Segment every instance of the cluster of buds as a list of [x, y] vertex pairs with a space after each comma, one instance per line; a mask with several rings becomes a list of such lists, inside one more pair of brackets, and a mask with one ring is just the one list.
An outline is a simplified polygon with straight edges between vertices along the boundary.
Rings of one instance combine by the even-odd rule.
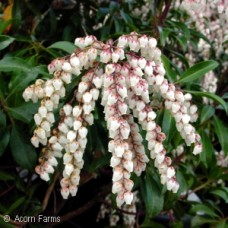
[[[228, 26], [228, 2], [223, 0], [185, 0], [183, 1], [175, 1], [175, 7], [179, 7], [187, 12], [190, 16], [190, 23], [194, 24], [197, 30], [203, 34], [211, 41], [213, 41], [214, 50], [216, 50], [217, 57], [224, 53], [228, 54], [228, 48], [225, 42], [228, 38], [228, 32], [227, 34]], [[211, 45], [201, 38], [198, 44], [198, 53], [206, 59], [208, 59], [210, 56]]]
[[[116, 43], [111, 41], [106, 43], [100, 42], [93, 36], [88, 36], [84, 38], [77, 38], [74, 43], [78, 48], [69, 56], [52, 61], [48, 68], [53, 77], [45, 82], [38, 80], [31, 86], [26, 89], [23, 96], [26, 101], [31, 100], [35, 103], [39, 97], [42, 101], [38, 112], [34, 117], [37, 127], [31, 140], [34, 146], [38, 147], [40, 143], [46, 147], [42, 149], [42, 155], [36, 168], [36, 172], [46, 181], [50, 179], [49, 175], [54, 172], [54, 168], [60, 161], [64, 163], [63, 176], [61, 183], [61, 192], [64, 199], [76, 194], [80, 178], [80, 171], [84, 165], [83, 156], [87, 142], [88, 126], [94, 123], [93, 111], [97, 100], [101, 97], [101, 103], [104, 107], [104, 115], [109, 133], [110, 141], [107, 149], [112, 155], [110, 165], [113, 169], [113, 183], [112, 192], [117, 195], [116, 199], [118, 207], [124, 204], [130, 205], [134, 197], [132, 190], [134, 184], [131, 178], [132, 171], [139, 176], [145, 169], [149, 159], [144, 147], [144, 140], [141, 133], [145, 131], [148, 150], [161, 176], [161, 183], [166, 185], [168, 190], [177, 192], [179, 185], [175, 176], [175, 170], [171, 163], [171, 158], [166, 156], [166, 150], [162, 142], [167, 138], [155, 121], [156, 115], [150, 104], [151, 98], [154, 93], [159, 93], [164, 100], [165, 106], [176, 120], [176, 126], [187, 145], [195, 144], [193, 155], [201, 152], [200, 136], [196, 133], [195, 128], [189, 123], [195, 121], [197, 117], [197, 107], [190, 104], [191, 94], [184, 94], [172, 84], [165, 79], [165, 70], [161, 61], [161, 51], [156, 47], [157, 41], [153, 38], [146, 35], [140, 35], [134, 32], [128, 35], [120, 36]], [[65, 87], [77, 76], [79, 81], [73, 95], [59, 111], [59, 122], [56, 128], [52, 129], [55, 121], [53, 111], [58, 108], [60, 99], [65, 97], [66, 93]]]
[[[217, 85], [218, 79], [215, 75], [213, 71], [211, 71], [206, 74], [201, 82], [201, 85], [204, 90], [209, 92], [211, 93], [215, 93], [217, 89]], [[203, 97], [203, 102], [206, 104], [211, 103], [211, 100], [207, 99], [209, 98]]]
[[109, 223], [110, 227], [115, 227], [121, 219], [122, 216], [123, 224], [125, 227], [134, 228], [136, 224], [136, 218], [137, 208], [136, 204], [139, 202], [138, 193], [136, 190], [134, 193], [133, 191], [134, 197], [134, 198], [131, 204], [132, 205], [124, 205], [121, 207], [121, 211], [117, 211], [117, 210], [111, 207], [112, 202], [111, 201], [111, 194], [108, 194], [105, 199], [105, 202], [101, 204], [99, 212], [97, 218], [97, 222], [101, 221], [103, 219], [107, 216], [109, 219]]
[[228, 155], [227, 157], [224, 153], [224, 151], [217, 152], [217, 150], [215, 153], [217, 161], [217, 164], [218, 166], [226, 168], [228, 165]]
[[[133, 5], [134, 8], [133, 9], [132, 14], [137, 17], [140, 18], [142, 18], [142, 20], [146, 20], [148, 17], [150, 10], [150, 6], [151, 2], [147, 0], [144, 0], [144, 4], [140, 3], [139, 5]], [[128, 0], [127, 2], [129, 3]]]

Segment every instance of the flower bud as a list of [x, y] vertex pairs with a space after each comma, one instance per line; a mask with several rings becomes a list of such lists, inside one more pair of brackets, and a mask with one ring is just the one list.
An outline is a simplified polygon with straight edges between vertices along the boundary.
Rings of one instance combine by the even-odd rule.
[[132, 203], [133, 197], [133, 193], [129, 192], [125, 192], [127, 193], [124, 193], [124, 200], [127, 205], [130, 205]]

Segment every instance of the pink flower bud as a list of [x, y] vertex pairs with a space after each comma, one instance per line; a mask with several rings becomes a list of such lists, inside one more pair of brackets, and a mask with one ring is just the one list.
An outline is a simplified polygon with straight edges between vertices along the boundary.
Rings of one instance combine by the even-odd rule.
[[132, 151], [128, 150], [125, 150], [123, 154], [123, 158], [126, 160], [132, 160], [133, 155]]
[[120, 164], [121, 161], [120, 158], [114, 155], [114, 157], [113, 155], [110, 162], [110, 166], [112, 167], [115, 167]]
[[61, 189], [61, 194], [63, 198], [63, 199], [67, 199], [69, 195], [69, 193], [70, 193], [68, 188], [66, 187]]
[[72, 67], [71, 66], [69, 62], [64, 62], [62, 66], [62, 70], [66, 72], [71, 72]]
[[134, 182], [132, 180], [128, 179], [124, 179], [124, 186], [126, 190], [130, 192], [132, 189], [134, 185]]
[[113, 182], [112, 189], [112, 193], [115, 194], [123, 190], [123, 184], [122, 186], [121, 182], [117, 181], [115, 182]]
[[149, 38], [149, 39], [148, 43], [151, 48], [153, 48], [157, 46], [157, 40], [154, 38]]
[[184, 124], [188, 124], [190, 120], [190, 116], [187, 114], [183, 114], [182, 116], [182, 120]]
[[113, 171], [113, 177], [112, 178], [113, 182], [115, 182], [121, 180], [123, 176], [123, 170], [119, 167], [115, 167], [115, 169]]
[[80, 66], [80, 62], [78, 57], [73, 54], [70, 59], [70, 63], [72, 67], [77, 68]]
[[78, 189], [76, 186], [71, 185], [69, 188], [69, 191], [72, 196], [76, 196]]
[[128, 38], [127, 37], [123, 35], [124, 36], [120, 36], [118, 39], [118, 43], [117, 46], [121, 48], [125, 48], [128, 42]]
[[133, 162], [128, 160], [125, 160], [123, 163], [124, 168], [129, 172], [131, 172], [129, 173], [133, 172]]
[[67, 164], [71, 162], [73, 158], [72, 154], [68, 153], [65, 153], [63, 156], [63, 164]]
[[66, 164], [64, 169], [67, 176], [70, 176], [74, 169], [74, 166], [70, 163], [68, 163]]
[[115, 155], [118, 157], [122, 157], [125, 150], [124, 146], [121, 144], [119, 145], [117, 145], [114, 150], [115, 150]]
[[39, 141], [38, 137], [34, 136], [31, 138], [31, 144], [32, 142], [33, 146], [37, 148], [39, 145]]
[[127, 193], [124, 193], [124, 200], [127, 205], [130, 205], [132, 202], [134, 195], [133, 197], [133, 193], [129, 192], [125, 192]]
[[82, 94], [88, 89], [88, 83], [84, 82], [80, 82], [78, 86], [78, 92]]
[[175, 171], [174, 167], [169, 167], [167, 170], [167, 176], [169, 179], [175, 176]]
[[61, 78], [63, 81], [64, 82], [67, 84], [71, 83], [71, 79], [72, 77], [71, 73], [67, 72], [64, 72], [64, 70], [61, 74]]
[[201, 144], [197, 144], [197, 146], [196, 144], [193, 150], [193, 154], [196, 155], [202, 152], [202, 145]]
[[40, 174], [40, 178], [44, 180], [45, 181], [49, 181], [50, 179], [49, 174], [47, 172], [43, 172]]

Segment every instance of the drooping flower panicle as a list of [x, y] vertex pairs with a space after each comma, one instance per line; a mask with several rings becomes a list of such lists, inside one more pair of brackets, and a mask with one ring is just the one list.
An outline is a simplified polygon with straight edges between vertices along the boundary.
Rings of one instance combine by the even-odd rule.
[[[197, 154], [202, 150], [200, 138], [191, 123], [197, 119], [197, 107], [190, 104], [191, 94], [184, 94], [172, 84], [165, 79], [165, 70], [161, 61], [161, 51], [156, 47], [157, 43], [156, 39], [148, 36], [131, 33], [132, 34], [120, 36], [116, 43], [111, 41], [104, 43], [99, 41], [93, 36], [88, 36], [84, 38], [76, 38], [75, 43], [77, 48], [72, 55], [52, 61], [48, 68], [53, 78], [46, 81], [38, 80], [24, 91], [23, 96], [26, 101], [31, 100], [35, 102], [41, 98], [41, 105], [34, 119], [37, 127], [31, 140], [34, 146], [38, 147], [40, 143], [45, 146], [40, 160], [40, 164], [36, 167], [36, 171], [42, 179], [48, 181], [50, 177], [58, 163], [58, 158], [62, 158], [64, 166], [63, 175], [61, 182], [61, 195], [66, 199], [70, 195], [76, 195], [80, 179], [80, 172], [84, 164], [83, 155], [87, 142], [88, 125], [92, 125], [94, 121], [93, 116], [93, 111], [99, 96], [104, 107], [104, 115], [109, 133], [110, 141], [108, 145], [108, 150], [112, 154], [110, 165], [113, 169], [112, 179], [113, 183], [112, 192], [118, 195], [116, 199], [119, 208], [123, 203], [131, 204], [133, 197], [132, 189], [134, 185], [130, 175], [134, 172], [139, 176], [144, 171], [149, 160], [144, 147], [141, 132], [145, 131], [150, 158], [155, 160], [155, 164], [161, 176], [161, 183], [166, 185], [168, 190], [177, 192], [179, 185], [175, 176], [175, 170], [171, 163], [171, 158], [166, 156], [166, 150], [163, 144], [166, 136], [155, 121], [156, 115], [150, 104], [150, 97], [155, 93], [159, 93], [164, 100], [165, 108], [169, 110], [176, 121], [176, 126], [187, 145], [196, 144], [192, 153]], [[66, 85], [70, 83], [75, 76], [81, 78], [71, 100], [60, 109], [60, 119], [57, 127], [53, 129], [55, 119], [53, 111], [58, 108], [60, 99], [66, 96]]]

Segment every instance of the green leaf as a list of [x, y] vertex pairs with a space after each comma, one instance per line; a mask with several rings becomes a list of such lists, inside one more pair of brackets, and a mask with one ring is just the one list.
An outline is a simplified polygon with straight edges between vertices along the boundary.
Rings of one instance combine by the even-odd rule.
[[203, 213], [207, 215], [208, 215], [213, 218], [218, 217], [219, 217], [214, 211], [214, 210], [206, 205], [200, 204], [196, 204], [198, 205], [193, 205], [191, 209], [191, 212], [194, 213]]
[[76, 49], [76, 46], [72, 43], [68, 41], [60, 41], [58, 42], [57, 42], [48, 47], [49, 48], [59, 49], [66, 52], [70, 54]]
[[215, 223], [217, 220], [206, 218], [208, 217], [198, 216], [198, 215], [194, 217], [191, 221], [191, 227], [197, 227], [197, 228], [202, 225], [205, 224]]
[[151, 221], [145, 220], [147, 221], [142, 222], [144, 223], [140, 225], [140, 228], [150, 228], [154, 227], [159, 228], [166, 228], [164, 226], [159, 223], [158, 223]]
[[6, 214], [10, 214], [23, 204], [25, 202], [26, 198], [24, 196], [22, 197], [21, 197], [15, 201], [5, 213]]
[[6, 126], [6, 117], [2, 110], [0, 108], [0, 128], [2, 126]]
[[136, 31], [139, 29], [136, 27], [135, 26], [132, 19], [129, 15], [129, 14], [126, 13], [122, 10], [120, 10], [120, 14], [127, 26], [128, 26], [132, 29]]
[[20, 106], [12, 108], [11, 107], [7, 107], [8, 110], [10, 114], [13, 118], [21, 121], [25, 123], [29, 123], [33, 118], [34, 115], [37, 111], [39, 105], [38, 103], [34, 103], [30, 102], [28, 103], [24, 103]]
[[9, 129], [3, 128], [1, 129], [0, 130], [0, 157], [4, 152], [9, 143], [10, 138], [10, 134], [8, 130]]
[[173, 82], [175, 79], [176, 75], [175, 71], [171, 69], [171, 63], [169, 59], [164, 55], [162, 54], [161, 58], [164, 65], [165, 71], [166, 69], [166, 74], [169, 80], [169, 81]]
[[226, 202], [224, 203], [228, 203], [228, 188], [224, 187], [220, 187], [222, 188], [217, 188], [214, 190], [210, 191], [210, 193], [217, 196], [221, 198]]
[[1, 19], [0, 20], [0, 34], [3, 34], [7, 27], [12, 23], [13, 19], [11, 19], [4, 21]]
[[163, 208], [164, 200], [164, 196], [163, 198], [162, 192], [157, 183], [152, 178], [150, 175], [146, 174], [145, 180], [141, 181], [140, 186], [141, 184], [142, 195], [146, 208], [146, 218], [149, 219], [159, 214]]
[[212, 106], [206, 105], [204, 105], [201, 112], [200, 118], [200, 122], [201, 124], [208, 120], [209, 119], [214, 115], [215, 111], [215, 110]]
[[13, 177], [15, 176], [13, 176], [8, 172], [0, 171], [0, 180], [7, 181], [16, 179]]
[[7, 126], [6, 116], [0, 108], [0, 157], [3, 154], [9, 142], [10, 134], [8, 129]]
[[9, 46], [9, 45], [16, 39], [10, 36], [4, 35], [0, 35], [0, 50], [2, 50]]
[[178, 169], [176, 175], [178, 183], [182, 183], [180, 185], [179, 191], [178, 189], [177, 195], [181, 194], [182, 193], [187, 191], [189, 187], [188, 183], [187, 182], [186, 178], [183, 173], [184, 172], [182, 172], [179, 170]]
[[216, 95], [212, 93], [208, 92], [202, 92], [196, 91], [184, 90], [187, 92], [192, 94], [196, 96], [205, 97], [207, 97], [215, 101], [220, 104], [221, 104], [224, 109], [227, 114], [228, 112], [228, 107], [226, 103], [223, 99]]
[[220, 220], [217, 224], [216, 222], [216, 228], [227, 228], [227, 220], [225, 219]]
[[201, 154], [200, 153], [200, 158], [201, 160], [207, 168], [211, 166], [211, 164], [214, 152], [214, 149], [210, 139], [206, 134], [207, 133], [203, 132], [201, 134], [202, 138], [203, 150]]
[[23, 132], [23, 130], [19, 130], [16, 126], [13, 126], [13, 127], [10, 139], [10, 145], [12, 153], [14, 160], [22, 167], [31, 170], [33, 170], [36, 163], [37, 156], [34, 148], [31, 144], [29, 139], [28, 138]]
[[182, 48], [184, 52], [185, 51], [186, 51], [187, 46], [188, 42], [187, 44], [188, 41], [186, 37], [184, 36], [178, 36], [180, 37], [176, 36], [175, 38], [178, 42]]
[[4, 72], [17, 71], [29, 72], [31, 70], [31, 66], [24, 60], [22, 58], [16, 57], [6, 57], [1, 60], [0, 61], [0, 71]]
[[163, 47], [165, 45], [167, 37], [168, 37], [171, 31], [170, 29], [166, 28], [158, 27], [159, 32], [159, 36], [161, 44]]
[[189, 30], [191, 34], [191, 35], [195, 36], [204, 40], [208, 43], [211, 44], [211, 41], [204, 35], [202, 33], [192, 29], [189, 29]]
[[219, 141], [221, 145], [222, 149], [223, 150], [225, 155], [228, 155], [228, 128], [226, 128], [221, 120], [216, 116], [214, 116], [214, 123], [215, 131], [217, 135]]
[[12, 79], [11, 80], [11, 86], [10, 91], [7, 97], [7, 101], [8, 100], [10, 96], [14, 94], [20, 92], [18, 91], [23, 91], [30, 83], [38, 77], [39, 74], [44, 75], [48, 77], [50, 76], [47, 72], [47, 67], [42, 66], [44, 65], [39, 65], [41, 66], [32, 67], [30, 71], [26, 72], [21, 72], [16, 74], [16, 76]]
[[15, 225], [9, 224], [11, 223], [6, 223], [4, 220], [2, 215], [0, 215], [0, 227], [9, 228], [15, 228]]
[[[174, 130], [175, 129], [175, 125], [174, 120], [171, 115], [169, 111], [167, 110], [165, 110], [164, 113], [162, 123], [162, 131], [166, 134], [167, 138], [166, 136], [166, 142], [167, 140], [168, 144], [173, 136], [173, 134], [172, 134]], [[171, 132], [172, 130], [172, 133]]]
[[207, 60], [209, 61], [205, 61], [198, 63], [191, 67], [182, 74], [180, 79], [175, 82], [177, 83], [190, 82], [195, 80], [198, 79], [203, 76], [208, 72], [214, 69], [218, 66], [218, 62], [217, 62], [213, 60]]
[[110, 159], [111, 157], [110, 153], [106, 153], [106, 154], [97, 159], [93, 159], [93, 161], [87, 166], [89, 167], [84, 167], [90, 172], [96, 172], [98, 169], [107, 165], [110, 163]]

